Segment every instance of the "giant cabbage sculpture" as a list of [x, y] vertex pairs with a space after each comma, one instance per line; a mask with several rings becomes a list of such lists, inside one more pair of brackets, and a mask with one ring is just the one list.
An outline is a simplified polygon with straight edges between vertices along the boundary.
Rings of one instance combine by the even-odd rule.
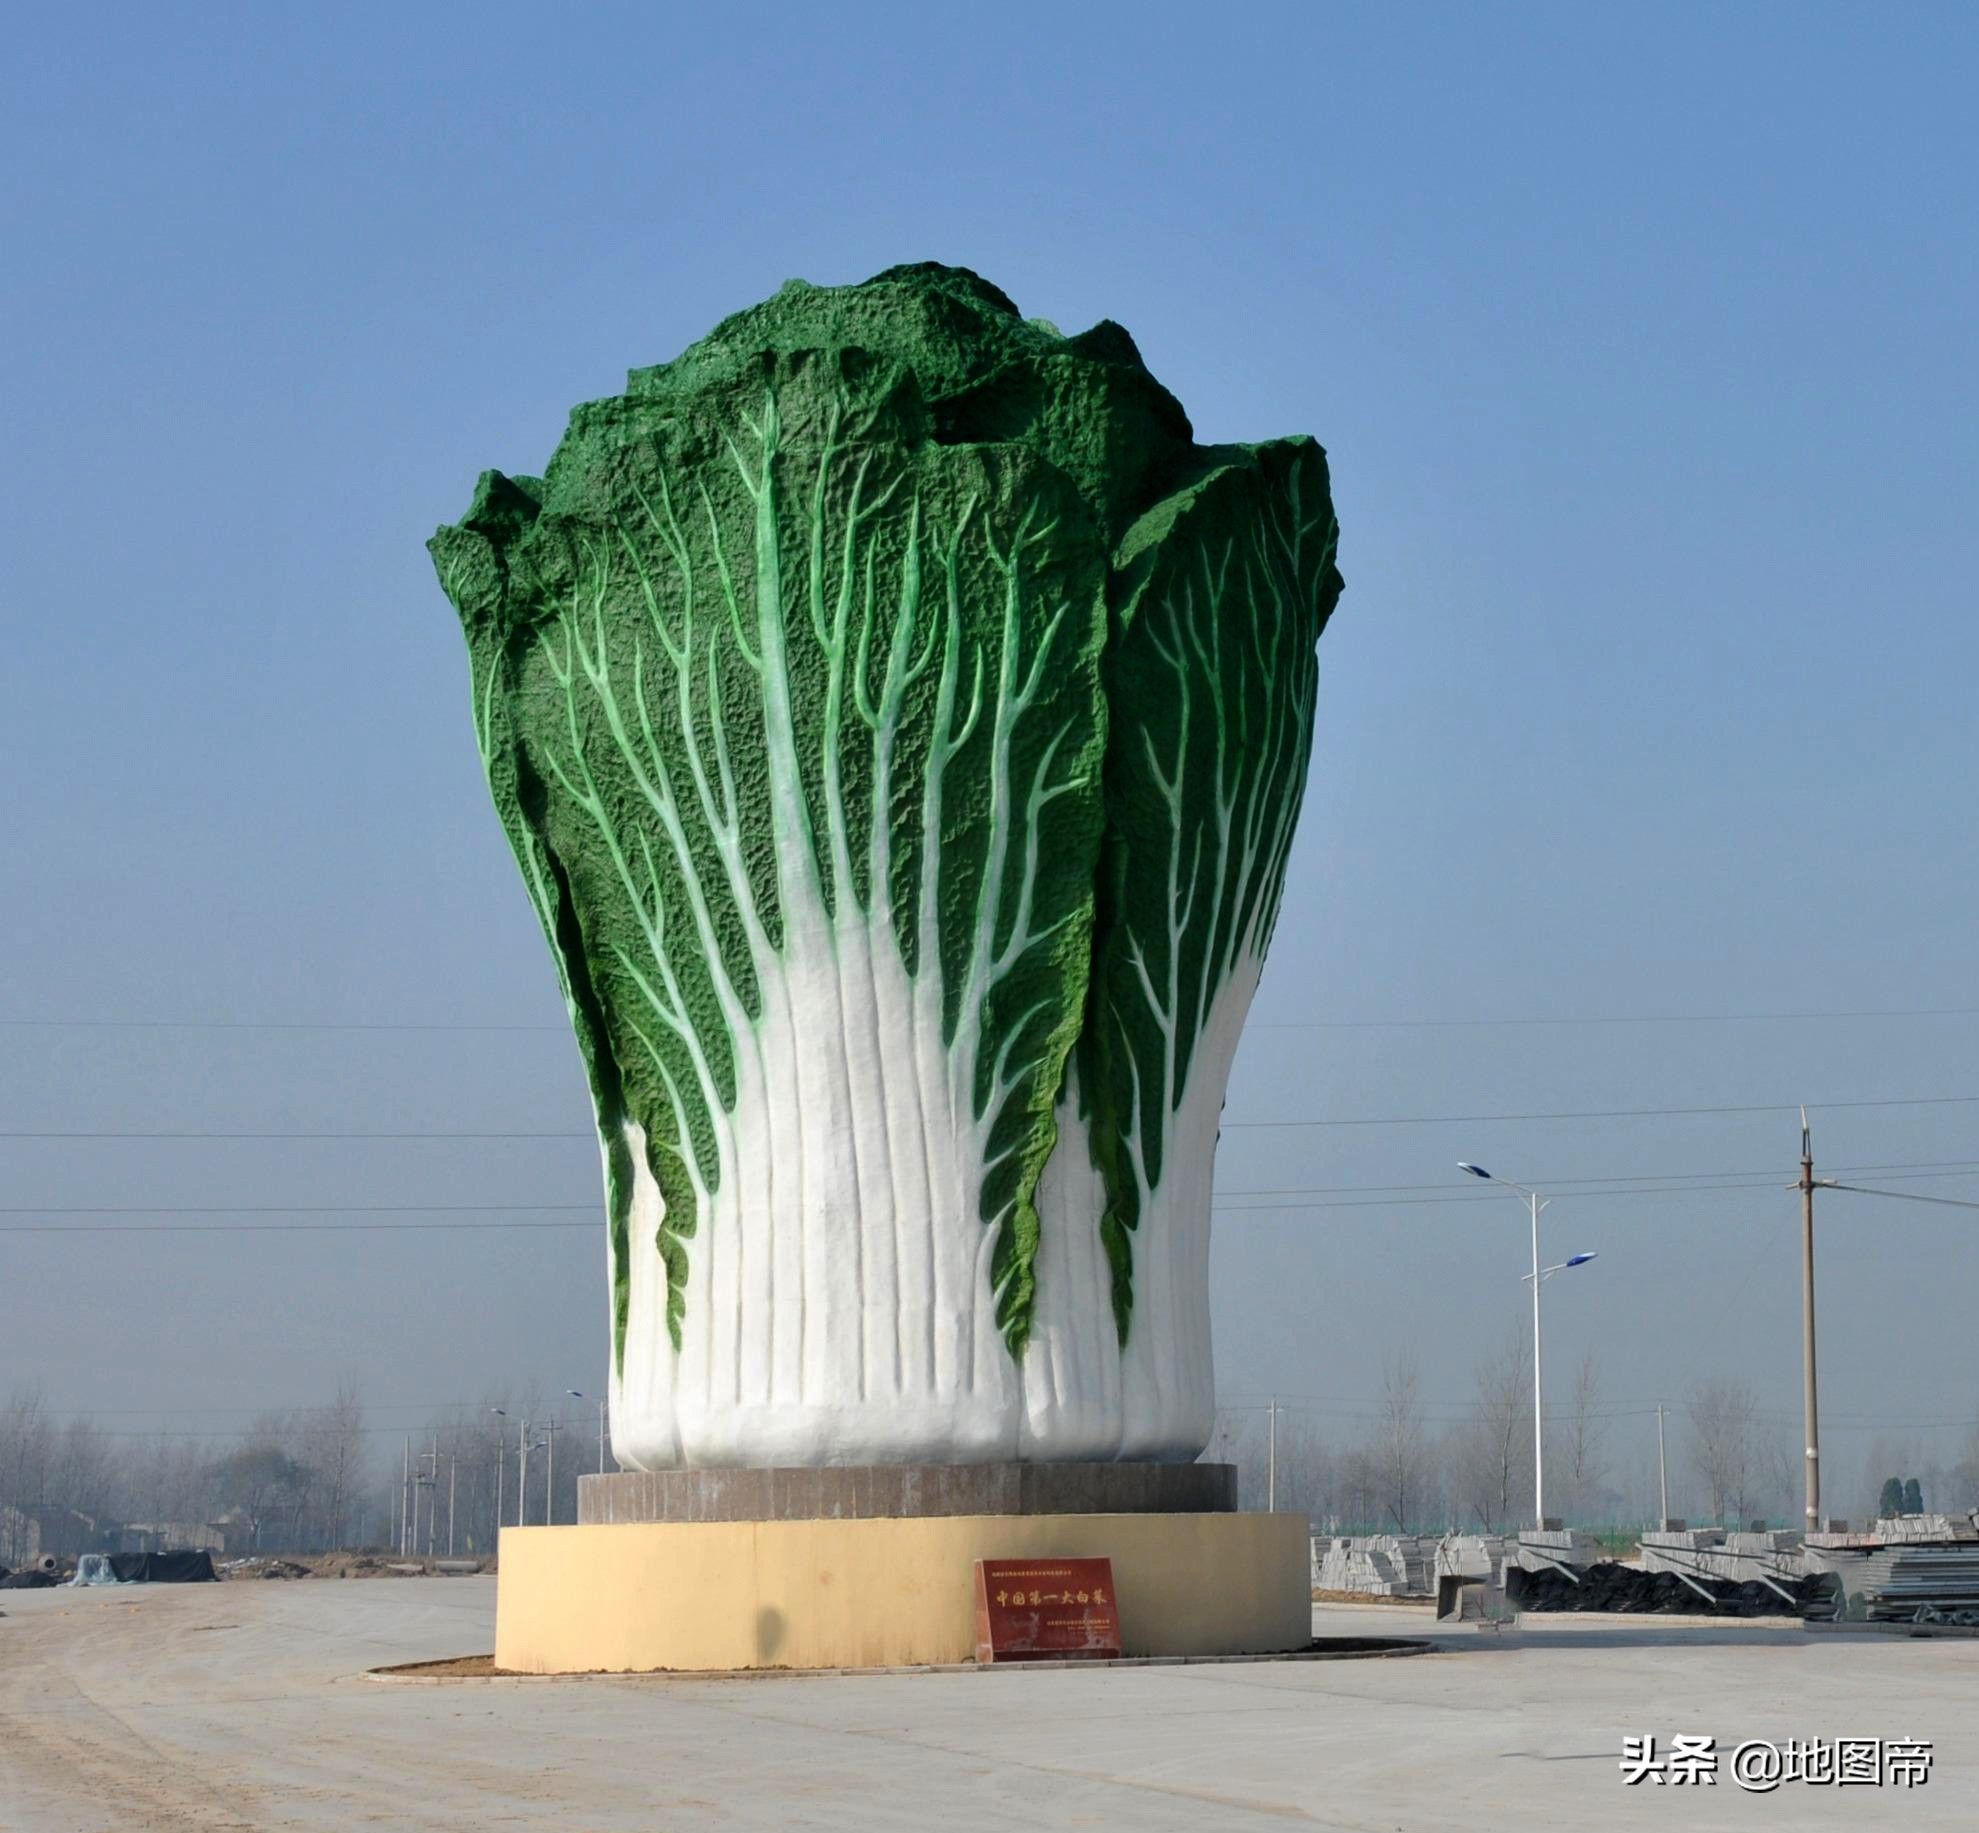
[[1226, 1077], [1278, 912], [1312, 736], [1316, 640], [1341, 590], [1324, 453], [1308, 438], [1206, 448], [1116, 324], [1066, 338], [968, 271], [918, 265], [842, 289], [793, 283], [611, 399], [578, 408], [544, 479], [484, 474], [467, 515], [430, 545], [469, 642], [475, 729], [490, 789], [555, 959], [596, 1108], [608, 1192], [615, 1455], [632, 1467], [1194, 1457], [1214, 1422], [1206, 1268], [1212, 1164]]

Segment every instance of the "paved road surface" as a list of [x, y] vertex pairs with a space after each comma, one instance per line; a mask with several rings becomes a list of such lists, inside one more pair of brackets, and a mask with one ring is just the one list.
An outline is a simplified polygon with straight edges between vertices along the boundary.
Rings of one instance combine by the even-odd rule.
[[[1979, 1641], [1817, 1639], [1790, 1627], [1548, 1623], [1509, 1637], [1453, 1632], [1436, 1655], [1398, 1661], [883, 1677], [538, 1682], [390, 1688], [358, 1677], [375, 1665], [487, 1650], [492, 1644], [492, 1580], [269, 1582], [0, 1595], [0, 1826], [12, 1833], [234, 1828], [629, 1829], [1064, 1829], [1453, 1828], [1931, 1828], [1979, 1825]], [[1921, 1793], [1789, 1786], [1774, 1794], [1622, 1787], [1617, 1767], [1624, 1732], [1713, 1733], [1727, 1746], [1750, 1737], [1912, 1736], [1936, 1740], [1934, 1779]], [[1319, 1608], [1325, 1633], [1418, 1633], [1429, 1626], [1417, 1611]]]

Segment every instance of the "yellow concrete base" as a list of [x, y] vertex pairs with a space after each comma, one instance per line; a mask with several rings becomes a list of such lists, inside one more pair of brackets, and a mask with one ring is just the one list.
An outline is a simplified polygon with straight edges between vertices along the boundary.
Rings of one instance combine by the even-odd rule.
[[975, 1649], [974, 1563], [978, 1558], [1108, 1557], [1113, 1563], [1124, 1651], [1127, 1656], [1261, 1653], [1303, 1648], [1311, 1635], [1307, 1525], [1301, 1514], [982, 1516], [511, 1528], [501, 1534], [495, 1660], [499, 1667], [528, 1673], [869, 1667], [970, 1661]]

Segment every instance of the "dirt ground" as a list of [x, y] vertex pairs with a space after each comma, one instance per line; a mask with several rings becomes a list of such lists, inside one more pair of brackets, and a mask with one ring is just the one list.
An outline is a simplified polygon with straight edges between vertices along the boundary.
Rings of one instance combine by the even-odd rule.
[[[799, 1827], [882, 1833], [1094, 1828], [1179, 1833], [1292, 1825], [1418, 1833], [1441, 1828], [1573, 1829], [1943, 1828], [1979, 1825], [1979, 1640], [1817, 1636], [1785, 1623], [1553, 1619], [1509, 1631], [1435, 1630], [1425, 1611], [1315, 1607], [1322, 1635], [1430, 1634], [1440, 1652], [1405, 1660], [893, 1676], [377, 1682], [366, 1669], [474, 1655], [493, 1647], [494, 1581], [462, 1577], [369, 1585], [290, 1582], [8, 1593], [0, 1606], [0, 1826], [8, 1833], [144, 1833], [151, 1829], [556, 1829], [558, 1833]], [[1919, 1792], [1796, 1786], [1762, 1797], [1734, 1789], [1623, 1788], [1618, 1768], [1624, 1734], [1747, 1738], [1902, 1736], [1934, 1740], [1933, 1778]]]

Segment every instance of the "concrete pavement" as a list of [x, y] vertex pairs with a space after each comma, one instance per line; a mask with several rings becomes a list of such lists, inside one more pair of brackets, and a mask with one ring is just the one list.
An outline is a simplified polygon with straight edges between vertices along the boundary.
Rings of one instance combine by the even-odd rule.
[[[492, 1580], [274, 1582], [0, 1594], [0, 1826], [12, 1833], [83, 1833], [132, 1828], [770, 1828], [893, 1829], [1330, 1827], [1360, 1829], [1664, 1827], [1949, 1827], [1979, 1820], [1979, 1641], [1814, 1637], [1789, 1624], [1534, 1620], [1521, 1632], [1446, 1631], [1435, 1654], [1403, 1660], [981, 1674], [550, 1681], [405, 1687], [363, 1679], [365, 1668], [492, 1648]], [[1617, 1765], [1628, 1733], [1715, 1734], [1724, 1750], [1747, 1738], [1907, 1736], [1936, 1742], [1933, 1778], [1921, 1792], [1788, 1785], [1773, 1793], [1622, 1786]], [[1326, 1634], [1433, 1634], [1425, 1611], [1319, 1606], [1316, 1626]]]

